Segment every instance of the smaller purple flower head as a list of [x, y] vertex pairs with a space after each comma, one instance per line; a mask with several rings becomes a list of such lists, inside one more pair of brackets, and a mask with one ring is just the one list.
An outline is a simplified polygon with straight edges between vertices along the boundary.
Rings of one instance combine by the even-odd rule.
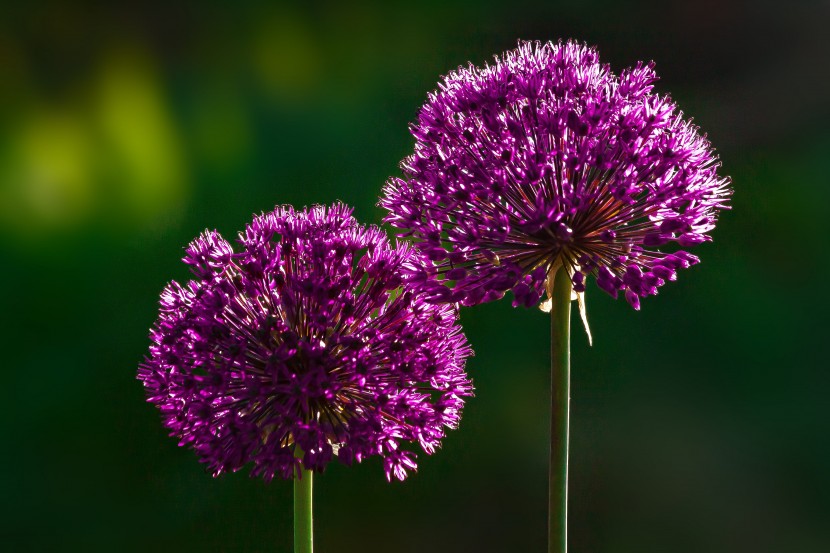
[[620, 292], [636, 310], [642, 297], [654, 294], [680, 270], [698, 262], [697, 257], [682, 250], [663, 250], [668, 243], [687, 248], [706, 241], [731, 192], [728, 179], [718, 175], [719, 162], [710, 145], [668, 97], [651, 92], [656, 78], [652, 64], [639, 64], [616, 75], [600, 62], [596, 50], [574, 42], [558, 43], [520, 42], [519, 46], [481, 69], [471, 66], [450, 73], [429, 97], [410, 130], [416, 141], [414, 153], [402, 162], [403, 177], [388, 180], [380, 204], [390, 211], [385, 220], [414, 238], [430, 261], [417, 275], [431, 300], [472, 305], [496, 299], [512, 290], [515, 305], [537, 305], [558, 268], [566, 267], [576, 293], [583, 294], [588, 277], [594, 277], [599, 288], [616, 298]]
[[196, 277], [183, 285], [173, 281], [162, 291], [159, 317], [151, 331], [151, 349], [138, 371], [149, 401], [160, 409], [164, 423], [182, 446], [190, 446], [215, 475], [252, 463], [252, 476], [292, 478], [298, 468], [320, 471], [335, 457], [347, 465], [373, 455], [382, 456], [387, 479], [404, 479], [408, 470], [416, 469], [415, 453], [403, 447], [415, 442], [429, 455], [438, 447], [446, 429], [457, 427], [465, 396], [472, 396], [472, 386], [463, 368], [470, 351], [452, 306], [429, 303], [411, 289], [403, 276], [422, 261], [418, 252], [404, 244], [393, 248], [379, 228], [359, 225], [344, 204], [298, 211], [286, 206], [256, 217], [239, 236], [240, 252], [215, 231], [206, 231], [189, 245], [184, 259]]

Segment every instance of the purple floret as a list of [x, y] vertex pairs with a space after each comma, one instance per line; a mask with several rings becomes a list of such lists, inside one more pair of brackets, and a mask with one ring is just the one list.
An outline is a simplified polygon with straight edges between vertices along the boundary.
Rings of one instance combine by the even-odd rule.
[[299, 212], [284, 206], [255, 218], [239, 236], [240, 253], [215, 231], [206, 231], [188, 246], [184, 260], [197, 278], [183, 285], [172, 281], [162, 293], [159, 317], [152, 330], [150, 352], [137, 371], [150, 401], [160, 409], [164, 423], [182, 446], [190, 446], [215, 476], [252, 463], [251, 474], [270, 480], [275, 476], [291, 479], [299, 466], [320, 472], [334, 457], [347, 465], [373, 455], [383, 456], [386, 477], [402, 479], [415, 467], [415, 453], [402, 447], [411, 442], [430, 455], [439, 446], [446, 428], [457, 428], [465, 397], [472, 395], [472, 386], [463, 368], [470, 351], [452, 306], [429, 303], [409, 286], [406, 275], [422, 262], [420, 253], [404, 244], [393, 247], [379, 228], [359, 225], [344, 204], [318, 206]]
[[668, 97], [651, 92], [656, 79], [652, 64], [639, 64], [615, 76], [599, 59], [596, 50], [573, 42], [557, 43], [524, 42], [482, 69], [471, 66], [450, 73], [428, 99], [410, 130], [416, 140], [414, 154], [402, 161], [403, 178], [391, 178], [379, 204], [390, 211], [385, 220], [414, 238], [429, 261], [415, 276], [432, 301], [472, 305], [496, 299], [512, 290], [515, 305], [538, 305], [550, 273], [565, 265], [577, 292], [585, 291], [586, 276], [593, 275], [599, 287], [616, 298], [620, 291], [636, 310], [642, 297], [657, 293], [658, 287], [675, 278], [677, 270], [699, 262], [697, 257], [684, 251], [664, 252], [662, 246], [673, 243], [684, 249], [711, 240], [709, 235], [731, 192], [729, 179], [716, 174], [720, 165], [709, 142]]

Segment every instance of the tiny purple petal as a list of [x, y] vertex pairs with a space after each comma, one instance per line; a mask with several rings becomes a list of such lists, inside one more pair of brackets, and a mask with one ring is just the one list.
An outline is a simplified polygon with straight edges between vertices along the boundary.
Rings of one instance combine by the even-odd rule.
[[636, 310], [640, 310], [640, 297], [634, 291], [630, 289], [625, 289], [625, 298], [628, 303]]

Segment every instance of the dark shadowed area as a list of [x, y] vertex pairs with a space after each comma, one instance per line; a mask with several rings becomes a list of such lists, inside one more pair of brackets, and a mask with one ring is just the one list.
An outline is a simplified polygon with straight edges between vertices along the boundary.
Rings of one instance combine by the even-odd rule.
[[[830, 253], [821, 233], [830, 218], [830, 86], [827, 2], [622, 2], [538, 3], [516, 0], [347, 7], [343, 3], [194, 5], [159, 3], [98, 7], [51, 1], [4, 6], [0, 11], [0, 311], [4, 400], [0, 404], [0, 548], [10, 551], [291, 551], [291, 484], [252, 479], [242, 472], [215, 479], [166, 433], [135, 376], [165, 282], [188, 279], [182, 248], [206, 227], [232, 238], [253, 215], [276, 205], [348, 202], [362, 222], [379, 223], [384, 212], [375, 206], [382, 185], [414, 145], [406, 127], [442, 74], [469, 61], [479, 65], [522, 39], [578, 38], [596, 46], [615, 72], [640, 60], [654, 60], [661, 79], [656, 90], [670, 94], [710, 137], [734, 183], [733, 211], [724, 213], [711, 243], [694, 250], [703, 260], [643, 303], [640, 313], [591, 286], [587, 292], [594, 347], [575, 325], [573, 357], [570, 542], [574, 553], [824, 553], [830, 541], [830, 374], [827, 370], [828, 299], [823, 280], [830, 272]], [[467, 365], [477, 387], [458, 431], [405, 482], [388, 484], [376, 459], [351, 468], [334, 464], [315, 481], [317, 550], [324, 552], [526, 552], [546, 550], [548, 385], [548, 315], [501, 302], [462, 310], [462, 321], [477, 355]]]

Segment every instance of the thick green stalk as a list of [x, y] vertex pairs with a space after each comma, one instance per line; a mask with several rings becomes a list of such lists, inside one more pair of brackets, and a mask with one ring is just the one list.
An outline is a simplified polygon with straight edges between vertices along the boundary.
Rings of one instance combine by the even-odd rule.
[[549, 475], [549, 502], [548, 549], [549, 553], [567, 553], [567, 508], [570, 380], [570, 316], [572, 283], [566, 269], [561, 266], [555, 276], [552, 298], [551, 321], [551, 441]]
[[299, 474], [294, 477], [294, 498], [293, 502], [294, 512], [294, 553], [313, 553], [313, 547], [312, 497], [313, 479], [313, 471], [302, 469], [298, 469]]

